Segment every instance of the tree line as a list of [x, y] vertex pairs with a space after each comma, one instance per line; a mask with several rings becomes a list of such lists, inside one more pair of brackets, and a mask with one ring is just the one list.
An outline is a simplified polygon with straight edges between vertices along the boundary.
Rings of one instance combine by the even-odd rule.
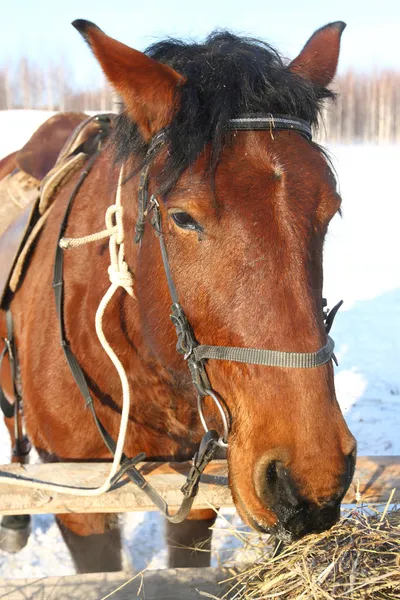
[[[336, 77], [334, 90], [338, 95], [335, 103], [328, 103], [323, 111], [321, 122], [317, 136], [320, 141], [335, 143], [400, 143], [400, 72], [393, 70], [376, 70], [366, 73], [350, 70]], [[29, 109], [44, 109], [58, 111], [109, 111], [116, 110], [115, 97], [105, 81], [94, 85], [92, 89], [81, 89], [72, 83], [71, 71], [64, 61], [43, 67], [30, 62], [24, 57], [11, 67], [6, 65], [0, 66], [0, 110], [24, 108]]]
[[336, 77], [334, 90], [337, 94], [336, 101], [324, 108], [321, 123], [318, 134], [322, 141], [328, 140], [332, 143], [374, 143], [387, 144], [400, 142], [400, 71], [390, 70], [377, 70], [367, 73], [360, 73], [350, 70]]

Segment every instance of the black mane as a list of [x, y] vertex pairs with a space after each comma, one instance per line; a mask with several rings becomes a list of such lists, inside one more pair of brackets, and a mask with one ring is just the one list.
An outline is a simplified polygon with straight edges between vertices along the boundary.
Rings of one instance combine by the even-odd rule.
[[[211, 170], [215, 168], [225, 139], [229, 119], [246, 114], [278, 114], [296, 116], [316, 125], [323, 99], [335, 97], [332, 92], [289, 71], [278, 52], [266, 43], [256, 39], [241, 37], [228, 32], [214, 32], [201, 44], [189, 43], [175, 39], [169, 39], [154, 44], [146, 50], [146, 54], [157, 60], [170, 66], [185, 77], [187, 81], [179, 90], [179, 108], [166, 133], [169, 146], [169, 154], [160, 183], [160, 191], [167, 193], [185, 169], [195, 161], [208, 142], [212, 142], [210, 164]], [[118, 119], [115, 135], [117, 161], [123, 161], [132, 154], [139, 155], [144, 161], [147, 147], [136, 126], [123, 112]]]

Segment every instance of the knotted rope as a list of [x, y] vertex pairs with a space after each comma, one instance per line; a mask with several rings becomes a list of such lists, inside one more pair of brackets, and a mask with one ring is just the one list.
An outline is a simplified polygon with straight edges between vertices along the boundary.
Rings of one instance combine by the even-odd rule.
[[66, 249], [75, 248], [109, 237], [110, 264], [108, 268], [108, 273], [111, 284], [102, 299], [96, 312], [95, 321], [96, 333], [103, 348], [116, 368], [120, 379], [122, 390], [122, 407], [120, 427], [113, 460], [108, 477], [99, 488], [84, 488], [39, 481], [35, 481], [19, 476], [12, 477], [1, 475], [0, 481], [8, 484], [65, 493], [77, 496], [95, 496], [103, 494], [110, 489], [121, 462], [129, 419], [130, 401], [130, 385], [124, 367], [109, 343], [103, 331], [103, 317], [108, 305], [118, 288], [122, 287], [130, 296], [134, 298], [133, 285], [133, 277], [125, 260], [124, 251], [123, 208], [121, 202], [121, 190], [123, 178], [123, 169], [121, 168], [118, 181], [115, 203], [108, 208], [105, 215], [106, 229], [100, 232], [79, 238], [62, 238], [59, 243], [61, 248]]

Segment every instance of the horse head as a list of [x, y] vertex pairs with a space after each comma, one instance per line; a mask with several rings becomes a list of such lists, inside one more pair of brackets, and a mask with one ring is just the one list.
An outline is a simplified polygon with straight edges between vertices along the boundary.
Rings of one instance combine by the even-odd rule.
[[[255, 348], [292, 353], [314, 353], [326, 344], [322, 299], [323, 274], [322, 263], [324, 240], [330, 220], [339, 210], [341, 201], [330, 164], [322, 149], [298, 131], [275, 127], [273, 117], [280, 114], [315, 126], [323, 100], [334, 95], [326, 89], [337, 69], [343, 22], [332, 23], [314, 33], [297, 58], [287, 65], [269, 45], [223, 32], [214, 34], [203, 44], [186, 44], [172, 40], [155, 44], [146, 55], [105, 35], [95, 24], [78, 20], [74, 24], [88, 42], [111, 84], [122, 97], [124, 107], [117, 126], [115, 141], [118, 161], [123, 164], [126, 182], [122, 188], [126, 257], [135, 277], [135, 293], [140, 313], [143, 338], [157, 361], [169, 370], [175, 386], [182, 389], [190, 403], [195, 400], [184, 358], [175, 351], [176, 335], [169, 317], [171, 298], [157, 236], [149, 223], [141, 233], [139, 245], [134, 242], [140, 172], [146, 168], [148, 193], [156, 198], [168, 257], [168, 263], [177, 293], [198, 343], [229, 347]], [[211, 359], [206, 364], [208, 377], [229, 416], [228, 457], [230, 484], [237, 509], [244, 520], [260, 531], [273, 529], [285, 540], [330, 527], [338, 518], [340, 504], [353, 476], [356, 443], [345, 422], [336, 399], [332, 361], [310, 368], [289, 368]], [[271, 129], [232, 129], [232, 118], [262, 118], [272, 114]], [[209, 426], [221, 431], [221, 417], [211, 398], [205, 398], [203, 409]], [[154, 151], [154, 138], [162, 132], [162, 141]]]

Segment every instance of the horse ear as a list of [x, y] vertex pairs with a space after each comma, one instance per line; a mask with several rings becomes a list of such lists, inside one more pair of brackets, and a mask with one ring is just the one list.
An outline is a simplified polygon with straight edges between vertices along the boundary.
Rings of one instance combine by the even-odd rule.
[[315, 83], [325, 87], [331, 82], [336, 72], [339, 56], [341, 36], [346, 26], [344, 22], [338, 21], [327, 25], [318, 30], [313, 34], [297, 57], [289, 65], [288, 69], [293, 72]]
[[127, 46], [108, 36], [94, 24], [88, 21], [79, 19], [71, 23], [81, 34], [92, 50], [110, 83], [121, 96], [125, 104], [128, 114], [137, 124], [146, 142], [158, 131], [170, 123], [175, 107], [175, 95], [178, 86], [184, 83], [185, 79], [171, 68], [162, 64], [142, 53]]

